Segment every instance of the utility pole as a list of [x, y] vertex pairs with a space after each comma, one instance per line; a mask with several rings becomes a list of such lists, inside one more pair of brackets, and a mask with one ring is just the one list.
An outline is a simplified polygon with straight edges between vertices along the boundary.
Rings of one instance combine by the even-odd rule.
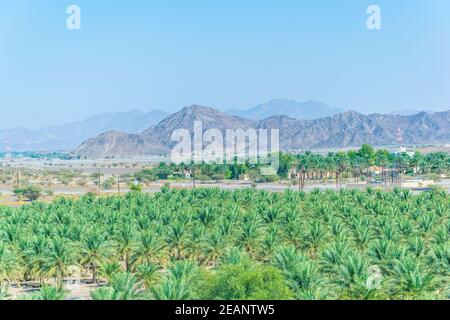
[[336, 171], [336, 189], [339, 189], [339, 173], [340, 172]]
[[302, 190], [303, 192], [305, 188], [305, 184], [306, 174], [304, 170], [303, 169], [301, 174], [302, 184]]
[[101, 190], [101, 171], [99, 168], [98, 173], [98, 186], [100, 192]]
[[303, 192], [304, 190], [304, 173], [302, 169], [300, 173], [298, 173], [299, 185], [299, 192]]
[[117, 178], [117, 184], [118, 192], [118, 196], [120, 196], [120, 176], [118, 173]]
[[20, 188], [20, 184], [19, 173], [19, 169], [17, 169], [16, 172], [16, 182], [17, 188]]

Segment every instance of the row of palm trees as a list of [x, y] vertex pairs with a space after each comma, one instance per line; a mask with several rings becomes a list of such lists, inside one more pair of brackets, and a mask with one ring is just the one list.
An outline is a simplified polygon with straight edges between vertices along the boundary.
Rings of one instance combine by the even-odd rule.
[[424, 155], [417, 151], [412, 155], [405, 152], [397, 153], [390, 152], [384, 149], [375, 150], [369, 145], [363, 145], [361, 149], [356, 151], [352, 150], [345, 152], [330, 153], [326, 155], [315, 154], [310, 152], [296, 155], [281, 155], [284, 162], [284, 173], [288, 167], [294, 167], [308, 179], [313, 179], [322, 178], [327, 173], [332, 173], [336, 179], [337, 183], [341, 184], [342, 177], [351, 177], [357, 180], [363, 176], [369, 179], [373, 173], [375, 167], [381, 171], [381, 179], [385, 182], [399, 182], [400, 175], [408, 173], [420, 175], [429, 173], [442, 174], [450, 172], [450, 155], [445, 152], [437, 152]]
[[[295, 170], [298, 175], [300, 185], [304, 184], [306, 180], [322, 179], [331, 177], [335, 179], [338, 186], [341, 186], [343, 178], [353, 178], [357, 180], [362, 177], [369, 178], [371, 177], [375, 167], [381, 171], [380, 176], [382, 181], [395, 183], [399, 181], [401, 174], [409, 173], [418, 175], [431, 173], [442, 174], [450, 172], [450, 155], [445, 152], [439, 152], [424, 154], [417, 152], [413, 154], [402, 152], [391, 152], [385, 149], [375, 150], [371, 145], [362, 145], [361, 149], [337, 152], [331, 152], [326, 155], [308, 152], [298, 154], [280, 153], [280, 166], [278, 172], [278, 176], [283, 179], [290, 178], [290, 174]], [[154, 169], [154, 175], [158, 178], [166, 178], [171, 174], [178, 174], [182, 176], [184, 172], [190, 172], [193, 179], [198, 176], [221, 179], [239, 179], [240, 175], [251, 172], [258, 174], [261, 164], [239, 163], [235, 162], [226, 164], [209, 164], [205, 163], [195, 164], [183, 163], [179, 165], [173, 164], [168, 165], [163, 163], [158, 167]]]
[[[90, 194], [78, 200], [60, 198], [49, 204], [38, 202], [19, 208], [0, 207], [0, 287], [32, 283], [42, 286], [42, 292], [30, 298], [62, 297], [70, 282], [78, 278], [102, 286], [91, 294], [93, 299], [221, 299], [220, 292], [228, 292], [231, 298], [269, 297], [263, 288], [254, 288], [253, 296], [240, 295], [232, 288], [246, 287], [232, 282], [246, 281], [236, 270], [255, 271], [248, 278], [257, 279], [257, 275], [266, 272], [283, 294], [280, 298], [305, 299], [448, 298], [450, 278], [450, 198], [446, 192], [435, 190], [417, 195], [398, 189], [391, 192], [369, 189], [362, 191], [352, 190], [272, 193], [250, 189], [235, 191], [213, 189], [173, 190], [164, 187], [159, 194], [130, 193], [122, 197], [97, 198]], [[376, 286], [368, 285], [372, 281], [374, 267], [382, 278]]]

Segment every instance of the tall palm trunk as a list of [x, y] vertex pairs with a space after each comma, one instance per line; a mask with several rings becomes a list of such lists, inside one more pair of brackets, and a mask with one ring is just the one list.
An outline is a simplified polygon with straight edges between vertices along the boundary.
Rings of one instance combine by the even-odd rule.
[[92, 273], [93, 271], [92, 280], [93, 284], [97, 284], [97, 267], [94, 263], [92, 267], [93, 268]]
[[56, 279], [57, 286], [61, 291], [63, 288], [63, 282], [64, 276], [61, 272], [57, 272]]
[[129, 256], [129, 252], [127, 251], [125, 254], [124, 260], [126, 271], [129, 272], [130, 270], [130, 264], [129, 260], [130, 260]]

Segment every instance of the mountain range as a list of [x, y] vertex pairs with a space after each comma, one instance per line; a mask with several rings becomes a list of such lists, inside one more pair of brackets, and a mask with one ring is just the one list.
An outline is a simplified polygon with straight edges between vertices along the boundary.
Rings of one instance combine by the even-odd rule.
[[[0, 142], [7, 141], [12, 151], [42, 151], [73, 150], [76, 155], [87, 157], [157, 155], [168, 153], [173, 145], [170, 140], [173, 130], [181, 128], [192, 129], [194, 120], [202, 120], [204, 129], [217, 128], [221, 130], [243, 128], [280, 128], [280, 142], [283, 149], [291, 150], [321, 148], [333, 148], [357, 146], [363, 143], [370, 143], [374, 145], [390, 145], [396, 142], [399, 127], [405, 144], [433, 144], [448, 143], [449, 128], [448, 112], [422, 112], [410, 110], [397, 112], [386, 115], [377, 114], [365, 115], [328, 106], [320, 102], [310, 101], [301, 103], [290, 100], [274, 99], [268, 102], [246, 110], [231, 110], [223, 112], [210, 108], [195, 105], [170, 115], [160, 110], [145, 112], [134, 110], [126, 112], [100, 114], [81, 121], [55, 126], [49, 126], [38, 129], [15, 128], [11, 129], [0, 129]], [[0, 152], [7, 144], [0, 143]]]
[[[22, 128], [6, 129], [0, 129], [0, 142], [8, 141], [11, 150], [16, 151], [43, 151], [70, 150], [75, 148], [84, 141], [105, 132], [112, 131], [118, 131], [131, 134], [141, 132], [147, 129], [151, 126], [157, 124], [170, 115], [160, 110], [156, 110], [145, 113], [139, 110], [133, 110], [128, 112], [108, 113], [100, 114], [81, 121], [55, 126], [48, 126], [34, 130]], [[267, 103], [261, 104], [247, 110], [229, 110], [228, 114], [235, 115], [253, 120], [258, 120], [275, 115], [284, 115], [300, 119], [316, 119], [321, 117], [330, 116], [343, 111], [343, 110], [327, 106], [322, 103], [311, 101], [300, 103], [291, 100], [277, 99], [273, 99]], [[0, 151], [5, 149], [5, 144], [0, 143]]]
[[423, 112], [409, 116], [376, 114], [365, 115], [352, 111], [340, 113], [335, 115], [313, 120], [296, 119], [282, 115], [276, 115], [260, 120], [248, 119], [228, 114], [208, 107], [195, 105], [185, 108], [144, 131], [136, 134], [128, 134], [123, 132], [113, 131], [106, 132], [83, 143], [74, 151], [74, 155], [84, 158], [122, 157], [143, 156], [169, 154], [173, 144], [170, 139], [174, 129], [187, 129], [193, 133], [194, 121], [202, 121], [204, 130], [215, 128], [223, 132], [227, 129], [279, 129], [280, 135], [280, 146], [282, 150], [295, 150], [323, 148], [337, 148], [358, 147], [365, 143], [377, 146], [387, 146], [396, 144], [399, 131], [402, 137], [402, 143], [410, 145], [437, 144], [450, 143], [450, 111], [434, 113]]

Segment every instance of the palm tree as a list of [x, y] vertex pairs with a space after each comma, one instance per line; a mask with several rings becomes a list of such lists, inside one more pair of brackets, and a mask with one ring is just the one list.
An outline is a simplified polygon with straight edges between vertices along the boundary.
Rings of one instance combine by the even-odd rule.
[[9, 299], [8, 288], [9, 287], [5, 284], [1, 284], [0, 287], [0, 301], [7, 300]]
[[51, 286], [44, 285], [40, 290], [39, 292], [35, 297], [36, 300], [45, 300], [54, 301], [63, 300], [65, 297], [65, 292], [59, 288]]
[[397, 275], [398, 284], [402, 290], [406, 293], [406, 297], [409, 295], [420, 296], [426, 292], [432, 290], [434, 287], [434, 276], [427, 268], [423, 266], [421, 261], [415, 257], [408, 256], [404, 256], [398, 261], [394, 267], [394, 269]]
[[127, 272], [131, 271], [131, 258], [135, 244], [135, 231], [133, 227], [133, 224], [131, 220], [125, 220], [119, 227], [116, 234], [115, 238], [117, 247], [117, 251], [125, 265], [125, 269]]
[[308, 260], [305, 256], [301, 255], [297, 252], [296, 248], [291, 246], [292, 247], [282, 247], [276, 254], [274, 263], [278, 268], [282, 270], [284, 275], [288, 282], [291, 289], [296, 295], [297, 299], [314, 299], [320, 297], [320, 289], [321, 282], [319, 274], [319, 267], [312, 262]]
[[97, 273], [98, 267], [104, 263], [110, 256], [112, 252], [111, 242], [107, 241], [107, 234], [98, 228], [94, 227], [88, 232], [82, 242], [81, 254], [82, 256], [81, 264], [88, 266], [92, 269], [92, 282], [97, 284]]
[[129, 273], [119, 273], [112, 279], [111, 286], [98, 289], [90, 294], [94, 300], [141, 300], [144, 296], [144, 291], [140, 288], [140, 284], [135, 276]]
[[351, 252], [343, 261], [338, 270], [338, 274], [336, 280], [336, 284], [343, 289], [343, 298], [362, 299], [369, 299], [373, 294], [375, 288], [367, 287], [368, 273], [370, 265], [368, 260], [360, 254]]
[[380, 167], [381, 167], [381, 171], [382, 179], [383, 182], [387, 182], [386, 172], [386, 168], [389, 166], [390, 160], [391, 157], [389, 152], [387, 150], [379, 149], [381, 150], [377, 150], [375, 157], [375, 164]]
[[142, 281], [144, 287], [147, 289], [151, 288], [153, 284], [157, 281], [159, 277], [158, 272], [161, 268], [159, 266], [149, 263], [144, 263], [146, 264], [141, 264], [137, 266], [136, 271], [137, 278], [141, 281]]
[[159, 286], [153, 287], [150, 290], [153, 298], [156, 300], [187, 300], [191, 298], [191, 292], [192, 288], [188, 287], [185, 283], [180, 283], [171, 278], [163, 280], [163, 282]]
[[54, 276], [56, 280], [57, 286], [61, 290], [63, 287], [63, 283], [64, 277], [68, 274], [68, 270], [71, 265], [75, 262], [75, 256], [73, 248], [70, 247], [67, 240], [58, 237], [54, 239], [51, 243], [45, 259], [44, 270], [42, 271], [50, 276]]
[[15, 278], [15, 273], [17, 273], [18, 261], [14, 254], [10, 251], [4, 243], [0, 243], [0, 286], [3, 285], [3, 281], [8, 281], [14, 278]]
[[100, 266], [99, 270], [99, 274], [102, 278], [106, 279], [108, 283], [111, 283], [113, 278], [118, 274], [121, 272], [121, 267], [119, 263], [115, 262], [106, 262]]
[[149, 264], [157, 261], [156, 257], [161, 254], [161, 251], [164, 247], [157, 236], [154, 231], [150, 230], [145, 230], [139, 233], [138, 238], [131, 257], [131, 264], [134, 265], [144, 263]]
[[192, 298], [192, 287], [193, 289], [192, 279], [196, 266], [193, 262], [186, 260], [188, 261], [177, 261], [171, 264], [168, 269], [168, 275], [159, 286], [151, 288], [151, 293], [153, 297], [157, 300], [186, 300]]
[[333, 160], [335, 165], [336, 171], [336, 185], [338, 189], [342, 187], [342, 177], [344, 173], [348, 170], [349, 166], [349, 160], [347, 154], [343, 152], [339, 152], [333, 155]]
[[170, 228], [169, 226], [169, 231], [166, 240], [167, 244], [171, 250], [172, 251], [174, 251], [174, 255], [177, 260], [181, 259], [182, 255], [183, 246], [185, 237], [185, 232], [187, 224], [184, 222], [176, 221]]

